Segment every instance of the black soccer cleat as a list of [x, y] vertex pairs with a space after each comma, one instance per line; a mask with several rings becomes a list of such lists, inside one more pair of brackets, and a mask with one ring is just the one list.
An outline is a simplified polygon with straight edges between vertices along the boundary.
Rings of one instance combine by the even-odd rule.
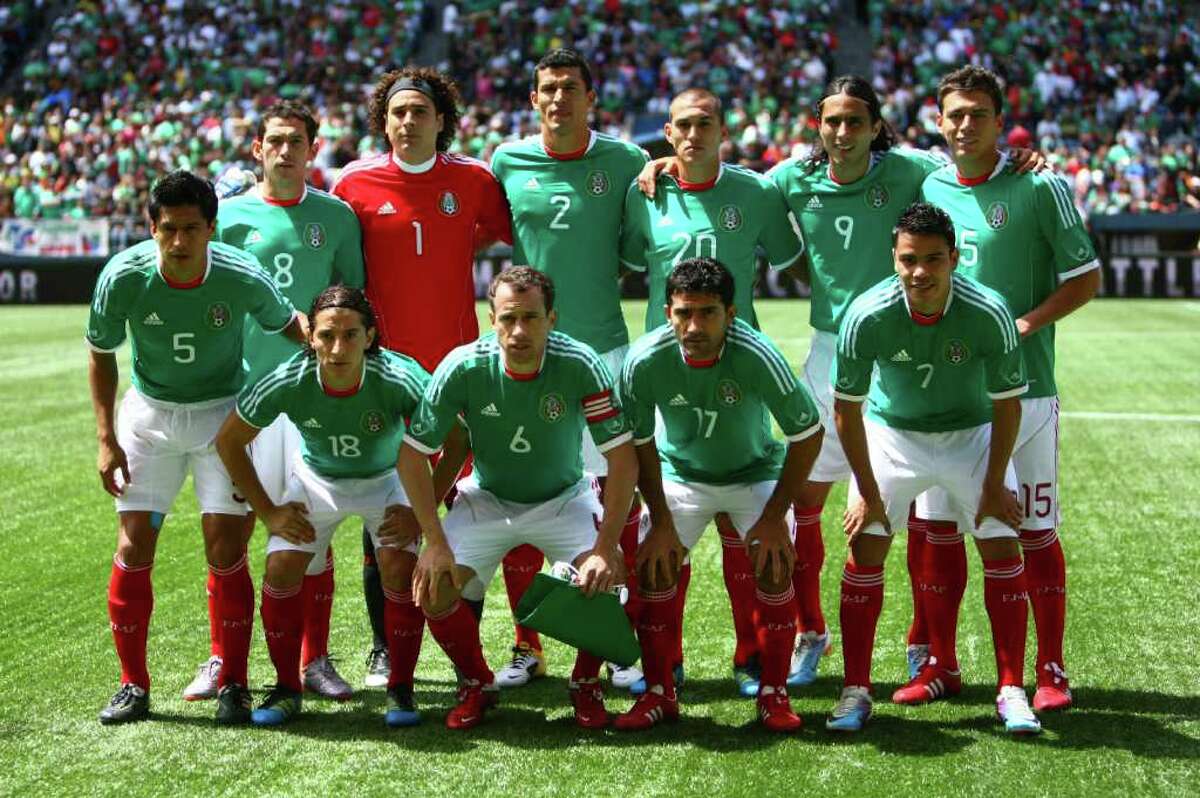
[[217, 707], [215, 717], [217, 723], [223, 725], [235, 725], [246, 724], [251, 721], [252, 703], [252, 696], [246, 685], [228, 684], [219, 690], [217, 698]]
[[139, 721], [149, 718], [149, 696], [147, 691], [132, 683], [124, 683], [107, 705], [99, 714], [100, 723], [106, 725], [115, 725]]

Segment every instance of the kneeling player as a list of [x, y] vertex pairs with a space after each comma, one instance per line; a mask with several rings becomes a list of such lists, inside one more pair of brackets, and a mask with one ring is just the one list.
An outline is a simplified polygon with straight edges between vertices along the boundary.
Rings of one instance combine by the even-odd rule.
[[[269, 652], [277, 673], [277, 684], [251, 718], [256, 725], [279, 725], [291, 719], [302, 708], [299, 662], [306, 607], [301, 591], [305, 570], [315, 555], [323, 560], [335, 529], [347, 516], [360, 515], [377, 546], [387, 602], [385, 615], [392, 664], [385, 721], [391, 726], [410, 726], [420, 721], [412, 697], [412, 680], [424, 623], [409, 590], [417, 549], [417, 530], [394, 467], [406, 419], [413, 415], [429, 376], [412, 358], [379, 349], [374, 313], [361, 290], [338, 285], [324, 290], [313, 303], [308, 346], [244, 391], [218, 436], [217, 447], [233, 479], [270, 532], [261, 610]], [[301, 457], [294, 461], [281, 504], [271, 501], [245, 448], [280, 415], [286, 415], [302, 434]]]
[[[853, 301], [840, 328], [834, 377], [835, 419], [844, 451], [854, 474], [856, 491], [844, 520], [852, 551], [842, 581], [841, 622], [844, 638], [845, 686], [826, 727], [838, 731], [859, 731], [871, 714], [870, 667], [876, 627], [883, 599], [883, 565], [891, 540], [891, 527], [905, 523], [911, 501], [934, 485], [945, 489], [964, 527], [972, 530], [985, 567], [985, 603], [992, 628], [998, 675], [997, 712], [1011, 733], [1037, 733], [1041, 726], [1029, 708], [1022, 682], [1027, 618], [1026, 582], [1015, 529], [1021, 517], [1014, 492], [1016, 481], [1010, 460], [1020, 420], [1020, 396], [1028, 387], [1014, 319], [1000, 296], [954, 271], [958, 261], [953, 224], [944, 212], [926, 203], [916, 203], [900, 217], [893, 234], [895, 276], [880, 283]], [[961, 691], [961, 679], [954, 664], [939, 659], [947, 650], [934, 640], [929, 664], [895, 698], [902, 701], [910, 690], [935, 698]], [[949, 612], [953, 601], [929, 601], [931, 612]], [[860, 407], [868, 399], [866, 422]]]
[[[412, 585], [432, 634], [464, 677], [458, 705], [446, 716], [447, 727], [461, 729], [475, 727], [498, 700], [498, 689], [481, 651], [478, 620], [463, 598], [479, 599], [505, 554], [519, 544], [533, 545], [552, 560], [575, 563], [586, 594], [611, 588], [622, 575], [622, 556], [617, 544], [633, 495], [637, 466], [630, 435], [613, 390], [613, 378], [595, 350], [553, 330], [553, 283], [543, 274], [524, 266], [497, 274], [489, 289], [493, 333], [452, 351], [437, 368], [406, 437], [400, 456], [400, 473], [427, 542]], [[470, 433], [475, 472], [458, 483], [458, 495], [443, 524], [438, 517], [427, 461], [461, 418]], [[577, 724], [598, 729], [609, 723], [599, 683], [600, 658], [580, 650], [569, 685]], [[585, 423], [609, 466], [603, 509], [591, 480], [582, 473], [580, 438]]]
[[[648, 688], [631, 710], [615, 720], [620, 729], [644, 729], [679, 716], [671, 662], [680, 619], [674, 610], [680, 568], [714, 515], [727, 512], [754, 565], [761, 673], [757, 710], [764, 725], [775, 732], [799, 729], [802, 720], [791, 711], [785, 686], [796, 631], [792, 579], [795, 553], [792, 505], [820, 449], [822, 432], [817, 408], [773, 343], [735, 315], [733, 275], [715, 259], [697, 258], [681, 262], [666, 279], [666, 317], [670, 324], [642, 337], [633, 346], [622, 372], [622, 397], [634, 429], [639, 468], [639, 488], [648, 508], [637, 558], [644, 608], [638, 627]], [[790, 441], [786, 448], [772, 437], [768, 411]], [[655, 443], [656, 413], [663, 420], [657, 450]]]

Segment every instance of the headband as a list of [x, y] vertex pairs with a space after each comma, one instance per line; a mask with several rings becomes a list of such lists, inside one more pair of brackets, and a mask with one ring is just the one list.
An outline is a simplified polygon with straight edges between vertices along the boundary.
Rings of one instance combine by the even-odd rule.
[[389, 102], [398, 92], [406, 90], [415, 90], [423, 94], [436, 104], [433, 86], [427, 81], [419, 78], [401, 77], [394, 82], [389, 89], [385, 99], [385, 103]]

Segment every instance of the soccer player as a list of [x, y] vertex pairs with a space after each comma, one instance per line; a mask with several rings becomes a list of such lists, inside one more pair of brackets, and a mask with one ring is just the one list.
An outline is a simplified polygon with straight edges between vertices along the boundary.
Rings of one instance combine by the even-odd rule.
[[[373, 311], [360, 289], [337, 285], [323, 290], [311, 306], [308, 346], [244, 390], [217, 437], [217, 449], [233, 480], [270, 531], [262, 600], [262, 616], [269, 651], [277, 672], [277, 684], [251, 716], [256, 725], [281, 725], [300, 712], [302, 684], [298, 674], [307, 607], [301, 588], [309, 562], [324, 554], [339, 523], [351, 514], [362, 516], [375, 545], [387, 602], [385, 615], [391, 667], [385, 722], [394, 727], [415, 725], [420, 719], [413, 700], [413, 673], [422, 640], [404, 633], [415, 625], [403, 614], [416, 611], [410, 596], [419, 535], [395, 467], [406, 420], [413, 415], [430, 376], [412, 358], [380, 349]], [[289, 474], [287, 487], [279, 500], [272, 498], [246, 448], [283, 414], [300, 430], [302, 458]], [[438, 477], [442, 496], [453, 475]]]
[[[1028, 389], [1017, 329], [1002, 297], [954, 271], [958, 261], [953, 225], [946, 213], [927, 203], [916, 203], [902, 214], [894, 231], [895, 275], [856, 298], [847, 310], [839, 334], [834, 373], [834, 415], [842, 445], [854, 475], [854, 493], [843, 524], [851, 545], [841, 588], [841, 622], [845, 668], [843, 693], [826, 725], [836, 731], [859, 731], [871, 715], [871, 661], [876, 627], [883, 600], [883, 564], [891, 541], [891, 529], [903, 523], [916, 496], [935, 485], [945, 490], [954, 513], [974, 535], [984, 566], [984, 598], [991, 625], [998, 672], [997, 712], [1011, 734], [1041, 731], [1022, 686], [1027, 616], [1026, 582], [1015, 529], [1020, 519], [1010, 458], [1021, 417], [1020, 395]], [[927, 687], [933, 695], [954, 694], [962, 689], [958, 671], [944, 670]], [[936, 639], [928, 667], [937, 665], [941, 652]], [[945, 600], [931, 607], [945, 612]], [[861, 413], [864, 400], [868, 401], [867, 418]]]
[[[99, 440], [98, 471], [105, 490], [115, 497], [119, 521], [118, 540], [108, 591], [110, 620], [122, 672], [120, 688], [100, 715], [101, 723], [113, 724], [139, 720], [148, 716], [150, 679], [146, 663], [147, 632], [153, 605], [151, 578], [159, 526], [191, 468], [200, 509], [206, 556], [215, 587], [219, 645], [225, 660], [220, 674], [216, 719], [223, 724], [248, 721], [251, 707], [246, 674], [255, 599], [245, 555], [245, 508], [216, 452], [212, 442], [244, 381], [241, 359], [245, 317], [250, 316], [267, 331], [301, 340], [303, 320], [252, 256], [212, 239], [218, 199], [210, 183], [183, 170], [162, 177], [152, 188], [148, 210], [152, 238], [120, 252], [105, 265], [95, 287], [86, 336], [90, 349], [89, 384]], [[128, 336], [133, 340], [132, 386], [123, 397], [119, 417], [113, 420], [118, 371], [114, 351]]]
[[[605, 590], [621, 580], [623, 565], [618, 543], [636, 482], [636, 457], [609, 371], [593, 349], [551, 329], [555, 322], [553, 281], [533, 268], [517, 267], [497, 274], [488, 290], [493, 334], [454, 350], [437, 368], [402, 446], [399, 463], [400, 474], [427, 543], [419, 559], [413, 587], [436, 640], [464, 677], [458, 703], [445, 719], [448, 728], [473, 728], [498, 700], [498, 689], [481, 651], [478, 618], [459, 597], [482, 598], [484, 587], [479, 577], [493, 573], [505, 553], [520, 544], [532, 544], [553, 560], [575, 564], [585, 594]], [[443, 523], [438, 517], [427, 461], [461, 418], [469, 431], [475, 472], [458, 483], [458, 496]], [[577, 725], [600, 729], [609, 723], [599, 682], [600, 658], [580, 650], [569, 685]], [[587, 425], [598, 448], [608, 459], [608, 482], [602, 508], [591, 480], [582, 470], [579, 434]]]
[[[673, 267], [684, 259], [705, 256], [720, 260], [733, 274], [735, 282], [735, 304], [743, 320], [757, 327], [752, 301], [759, 246], [765, 250], [772, 269], [787, 269], [797, 263], [803, 250], [778, 189], [763, 176], [738, 167], [721, 164], [719, 149], [725, 133], [720, 100], [707, 90], [692, 87], [673, 98], [664, 132], [678, 159], [677, 174], [660, 176], [654, 199], [646, 198], [634, 184], [626, 191], [621, 241], [621, 261], [626, 268], [648, 272], [649, 296], [645, 325], [646, 332], [666, 323], [657, 301], [665, 295], [666, 280]], [[737, 642], [733, 660], [735, 680], [742, 695], [757, 695], [757, 639], [752, 616], [755, 597], [755, 577], [737, 534], [729, 525], [718, 523], [723, 545], [723, 571], [732, 609]]]
[[[619, 240], [625, 191], [647, 161], [645, 152], [636, 145], [590, 130], [588, 119], [596, 100], [591, 71], [585, 59], [572, 50], [556, 49], [546, 54], [535, 66], [530, 101], [540, 120], [540, 133], [517, 142], [502, 144], [494, 153], [491, 168], [505, 189], [513, 215], [513, 263], [531, 266], [550, 276], [556, 286], [557, 329], [596, 350], [614, 375], [619, 373], [630, 340], [620, 304], [620, 279], [623, 272], [614, 243]], [[495, 675], [501, 687], [523, 684], [546, 670], [537, 633], [518, 625], [513, 660]], [[503, 575], [513, 609], [542, 563], [536, 549], [526, 547], [505, 558]], [[632, 559], [636, 549], [640, 504], [635, 500], [621, 537], [629, 579], [630, 599], [625, 608], [635, 620], [638, 606]], [[586, 432], [583, 436], [584, 470], [598, 476], [603, 492], [607, 463]], [[614, 687], [629, 687], [642, 677], [637, 668], [610, 665]]]
[[[734, 277], [720, 262], [706, 257], [682, 260], [666, 279], [666, 326], [645, 334], [633, 345], [621, 377], [622, 400], [633, 427], [639, 470], [638, 484], [648, 508], [646, 532], [638, 552], [645, 611], [638, 627], [649, 688], [615, 724], [619, 729], [644, 729], [679, 716], [672, 671], [673, 643], [679, 632], [675, 604], [679, 571], [715, 513], [727, 513], [754, 564], [761, 676], [757, 700], [760, 719], [769, 730], [787, 732], [801, 728], [801, 718], [791, 711], [785, 686], [796, 628], [792, 576], [794, 564], [792, 503], [820, 449], [821, 427], [818, 409], [771, 341], [736, 316]], [[789, 441], [786, 447], [772, 437], [771, 416]], [[656, 447], [656, 415], [663, 423]]]
[[[375, 85], [369, 111], [373, 131], [387, 139], [389, 152], [347, 164], [331, 188], [334, 195], [349, 203], [361, 223], [366, 271], [366, 292], [376, 313], [382, 347], [412, 356], [430, 373], [451, 349], [479, 336], [474, 300], [474, 253], [497, 240], [511, 242], [509, 210], [499, 183], [484, 163], [448, 152], [460, 119], [458, 87], [449, 77], [429, 68], [407, 67], [385, 73]], [[389, 666], [383, 624], [383, 593], [369, 533], [363, 530], [364, 588], [375, 641], [368, 658], [368, 687], [386, 683]]]
[[[268, 107], [260, 117], [251, 153], [261, 165], [263, 180], [242, 193], [224, 200], [218, 205], [216, 239], [253, 254], [274, 280], [281, 293], [297, 308], [309, 308], [320, 292], [334, 282], [361, 288], [363, 283], [361, 240], [357, 218], [343, 201], [306, 185], [307, 168], [318, 152], [317, 120], [305, 105], [287, 100]], [[305, 624], [301, 662], [306, 690], [341, 701], [349, 698], [353, 692], [328, 657], [328, 641], [334, 586], [333, 550], [312, 561], [301, 585]], [[256, 472], [273, 504], [281, 504], [292, 462], [300, 449], [300, 433], [284, 414], [256, 436], [252, 449]], [[251, 385], [302, 348], [284, 337], [265, 335], [257, 325], [247, 321], [243, 353], [247, 385]], [[221, 662], [214, 632], [211, 658], [199, 667], [196, 678], [183, 690], [185, 700], [214, 698]], [[215, 631], [215, 609], [211, 584], [209, 592], [210, 624]], [[248, 521], [252, 533], [253, 514]]]
[[[969, 66], [948, 74], [938, 86], [939, 126], [954, 161], [925, 180], [922, 191], [929, 201], [947, 210], [956, 225], [963, 272], [1004, 296], [1014, 314], [1029, 372], [1030, 391], [1022, 398], [1021, 425], [1013, 455], [1023, 514], [1019, 534], [1029, 571], [1029, 587], [1037, 638], [1035, 709], [1041, 711], [1067, 709], [1073, 702], [1063, 658], [1066, 595], [1065, 561], [1056, 529], [1059, 525], [1058, 474], [1058, 401], [1054, 373], [1054, 323], [1090, 301], [1100, 286], [1100, 269], [1093, 245], [1073, 202], [1070, 187], [1061, 177], [1048, 173], [1018, 176], [1005, 155], [996, 152], [995, 145], [1003, 129], [1003, 94], [999, 78], [984, 68]], [[917, 501], [917, 515], [955, 531], [944, 494], [935, 492]], [[953, 633], [947, 631], [944, 665], [953, 665]], [[956, 610], [962, 590], [954, 592]], [[935, 678], [925, 673], [917, 679]]]

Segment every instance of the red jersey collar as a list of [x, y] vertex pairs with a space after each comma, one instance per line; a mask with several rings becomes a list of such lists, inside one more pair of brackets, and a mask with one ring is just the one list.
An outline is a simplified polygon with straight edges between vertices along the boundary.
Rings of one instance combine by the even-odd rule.
[[206, 249], [206, 257], [205, 268], [201, 275], [194, 279], [186, 282], [181, 282], [173, 280], [163, 271], [162, 255], [160, 251], [157, 255], [157, 268], [160, 276], [169, 288], [184, 290], [192, 289], [198, 287], [204, 283], [211, 269], [211, 250]]
[[576, 160], [583, 157], [592, 147], [595, 141], [595, 132], [589, 130], [588, 139], [582, 147], [572, 152], [564, 153], [553, 151], [547, 147], [544, 138], [541, 142], [544, 152], [551, 158], [557, 161], [569, 161]]
[[536, 371], [529, 373], [520, 373], [510, 370], [501, 351], [501, 363], [505, 374], [515, 381], [522, 382], [532, 381], [540, 375], [543, 369], [546, 355], [546, 351], [544, 349], [541, 360]]
[[711, 180], [699, 183], [693, 183], [686, 181], [680, 176], [675, 176], [675, 181], [682, 190], [689, 192], [701, 192], [713, 188], [723, 175], [724, 168], [723, 164], [719, 164], [718, 173]]
[[932, 326], [942, 319], [948, 312], [952, 304], [955, 293], [955, 288], [954, 277], [952, 273], [950, 280], [950, 285], [945, 304], [941, 310], [934, 314], [924, 314], [914, 310], [908, 303], [907, 293], [903, 293], [906, 309], [911, 319], [919, 326]]
[[981, 185], [992, 179], [1000, 173], [1006, 165], [1008, 161], [1008, 154], [1005, 152], [1001, 152], [996, 165], [992, 171], [988, 174], [972, 178], [967, 178], [956, 172], [957, 181], [960, 185], [970, 187]]
[[693, 368], [710, 368], [716, 365], [720, 361], [725, 349], [725, 343], [723, 343], [721, 348], [715, 357], [707, 360], [695, 359], [688, 356], [682, 346], [680, 346], [680, 353], [686, 365]]
[[288, 200], [284, 200], [268, 197], [265, 192], [265, 183], [259, 185], [259, 196], [266, 204], [279, 207], [293, 207], [302, 203], [306, 197], [307, 193], [307, 184], [303, 185], [301, 193], [296, 198]]
[[361, 390], [365, 378], [366, 366], [366, 354], [364, 356], [362, 371], [357, 382], [352, 388], [346, 389], [336, 389], [326, 385], [321, 378], [321, 369], [319, 363], [317, 366], [317, 380], [325, 394], [330, 397], [341, 398], [352, 396]]

